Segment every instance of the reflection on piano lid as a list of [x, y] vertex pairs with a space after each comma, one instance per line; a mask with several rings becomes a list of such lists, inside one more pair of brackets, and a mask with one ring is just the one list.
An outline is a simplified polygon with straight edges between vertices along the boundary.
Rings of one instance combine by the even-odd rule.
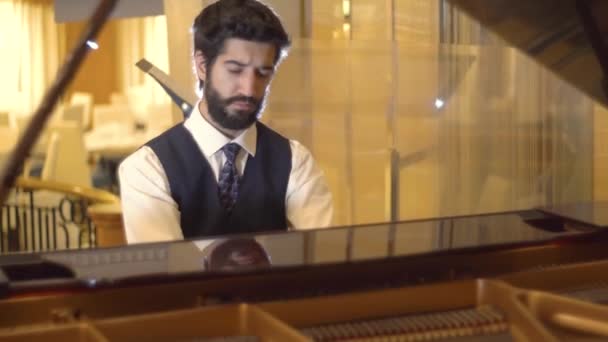
[[[294, 296], [309, 291], [341, 292], [351, 288], [367, 288], [377, 286], [413, 284], [487, 276], [569, 262], [575, 262], [608, 257], [608, 250], [604, 248], [608, 235], [603, 230], [588, 226], [578, 230], [569, 230], [560, 220], [535, 210], [517, 212], [388, 223], [316, 230], [224, 237], [213, 239], [135, 245], [117, 248], [39, 253], [22, 260], [21, 256], [0, 256], [0, 268], [10, 266], [0, 296], [10, 297], [39, 291], [67, 288], [93, 289], [126, 286], [151, 282], [171, 282], [178, 279], [221, 278], [236, 274], [258, 274], [290, 272], [312, 273], [305, 281], [290, 285]], [[54, 272], [46, 272], [38, 266], [43, 262], [54, 265], [64, 265], [74, 272], [61, 276]], [[29, 278], [10, 276], [14, 274], [31, 274]], [[273, 295], [269, 288], [268, 293], [259, 292], [255, 296]]]
[[252, 269], [266, 267], [270, 266], [271, 262], [269, 255], [262, 245], [252, 238], [228, 238], [224, 239], [218, 239], [214, 241], [204, 249], [202, 251], [205, 262], [204, 266], [207, 270], [230, 271], [240, 271], [248, 269]]
[[447, 0], [477, 20], [486, 28], [496, 33], [510, 44], [516, 47], [553, 71], [562, 78], [604, 105], [608, 105], [608, 1], [602, 0]]

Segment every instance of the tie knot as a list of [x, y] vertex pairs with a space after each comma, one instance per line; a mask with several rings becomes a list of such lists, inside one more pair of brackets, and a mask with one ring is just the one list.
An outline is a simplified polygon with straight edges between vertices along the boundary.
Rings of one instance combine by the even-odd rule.
[[230, 143], [223, 146], [222, 149], [228, 161], [232, 162], [232, 164], [235, 160], [236, 156], [240, 149], [239, 145], [235, 143]]

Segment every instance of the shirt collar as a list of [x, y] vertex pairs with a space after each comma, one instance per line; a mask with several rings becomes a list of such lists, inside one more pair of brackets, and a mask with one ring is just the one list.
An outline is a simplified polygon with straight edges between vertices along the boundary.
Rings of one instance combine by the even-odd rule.
[[237, 143], [252, 156], [255, 156], [256, 151], [257, 133], [256, 123], [252, 125], [238, 136], [233, 139], [228, 138], [219, 131], [206, 120], [202, 115], [199, 108], [200, 100], [194, 107], [191, 114], [184, 123], [185, 128], [191, 133], [194, 139], [204, 155], [208, 158], [217, 152], [225, 145], [231, 142]]

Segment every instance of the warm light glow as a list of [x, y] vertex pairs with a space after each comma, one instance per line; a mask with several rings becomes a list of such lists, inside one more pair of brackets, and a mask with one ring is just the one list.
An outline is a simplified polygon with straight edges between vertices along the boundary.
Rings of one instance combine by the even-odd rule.
[[348, 34], [350, 31], [350, 23], [343, 23], [343, 30], [345, 34]]
[[441, 98], [437, 98], [434, 103], [434, 104], [437, 109], [439, 109], [443, 107], [445, 103], [444, 102]]
[[349, 17], [351, 13], [351, 1], [349, 0], [343, 0], [342, 4], [342, 8], [344, 17]]
[[99, 47], [98, 43], [92, 40], [87, 40], [87, 42], [86, 43], [88, 47], [92, 49], [97, 50]]

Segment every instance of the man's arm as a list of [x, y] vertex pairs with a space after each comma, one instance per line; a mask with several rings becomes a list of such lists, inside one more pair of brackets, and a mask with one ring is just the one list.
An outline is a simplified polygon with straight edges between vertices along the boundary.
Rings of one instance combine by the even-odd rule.
[[129, 244], [136, 243], [166, 241], [183, 239], [183, 234], [180, 225], [180, 215], [177, 205], [171, 196], [169, 183], [161, 163], [155, 153], [149, 147], [144, 146], [124, 160], [119, 167], [119, 173], [122, 208], [126, 239]]
[[317, 166], [310, 152], [302, 145], [299, 142], [291, 140], [290, 142], [292, 153], [292, 167], [287, 187], [286, 202], [286, 212], [287, 218], [290, 228], [297, 229], [301, 229], [322, 228], [331, 226], [333, 219], [333, 205], [332, 196], [322, 171]]

